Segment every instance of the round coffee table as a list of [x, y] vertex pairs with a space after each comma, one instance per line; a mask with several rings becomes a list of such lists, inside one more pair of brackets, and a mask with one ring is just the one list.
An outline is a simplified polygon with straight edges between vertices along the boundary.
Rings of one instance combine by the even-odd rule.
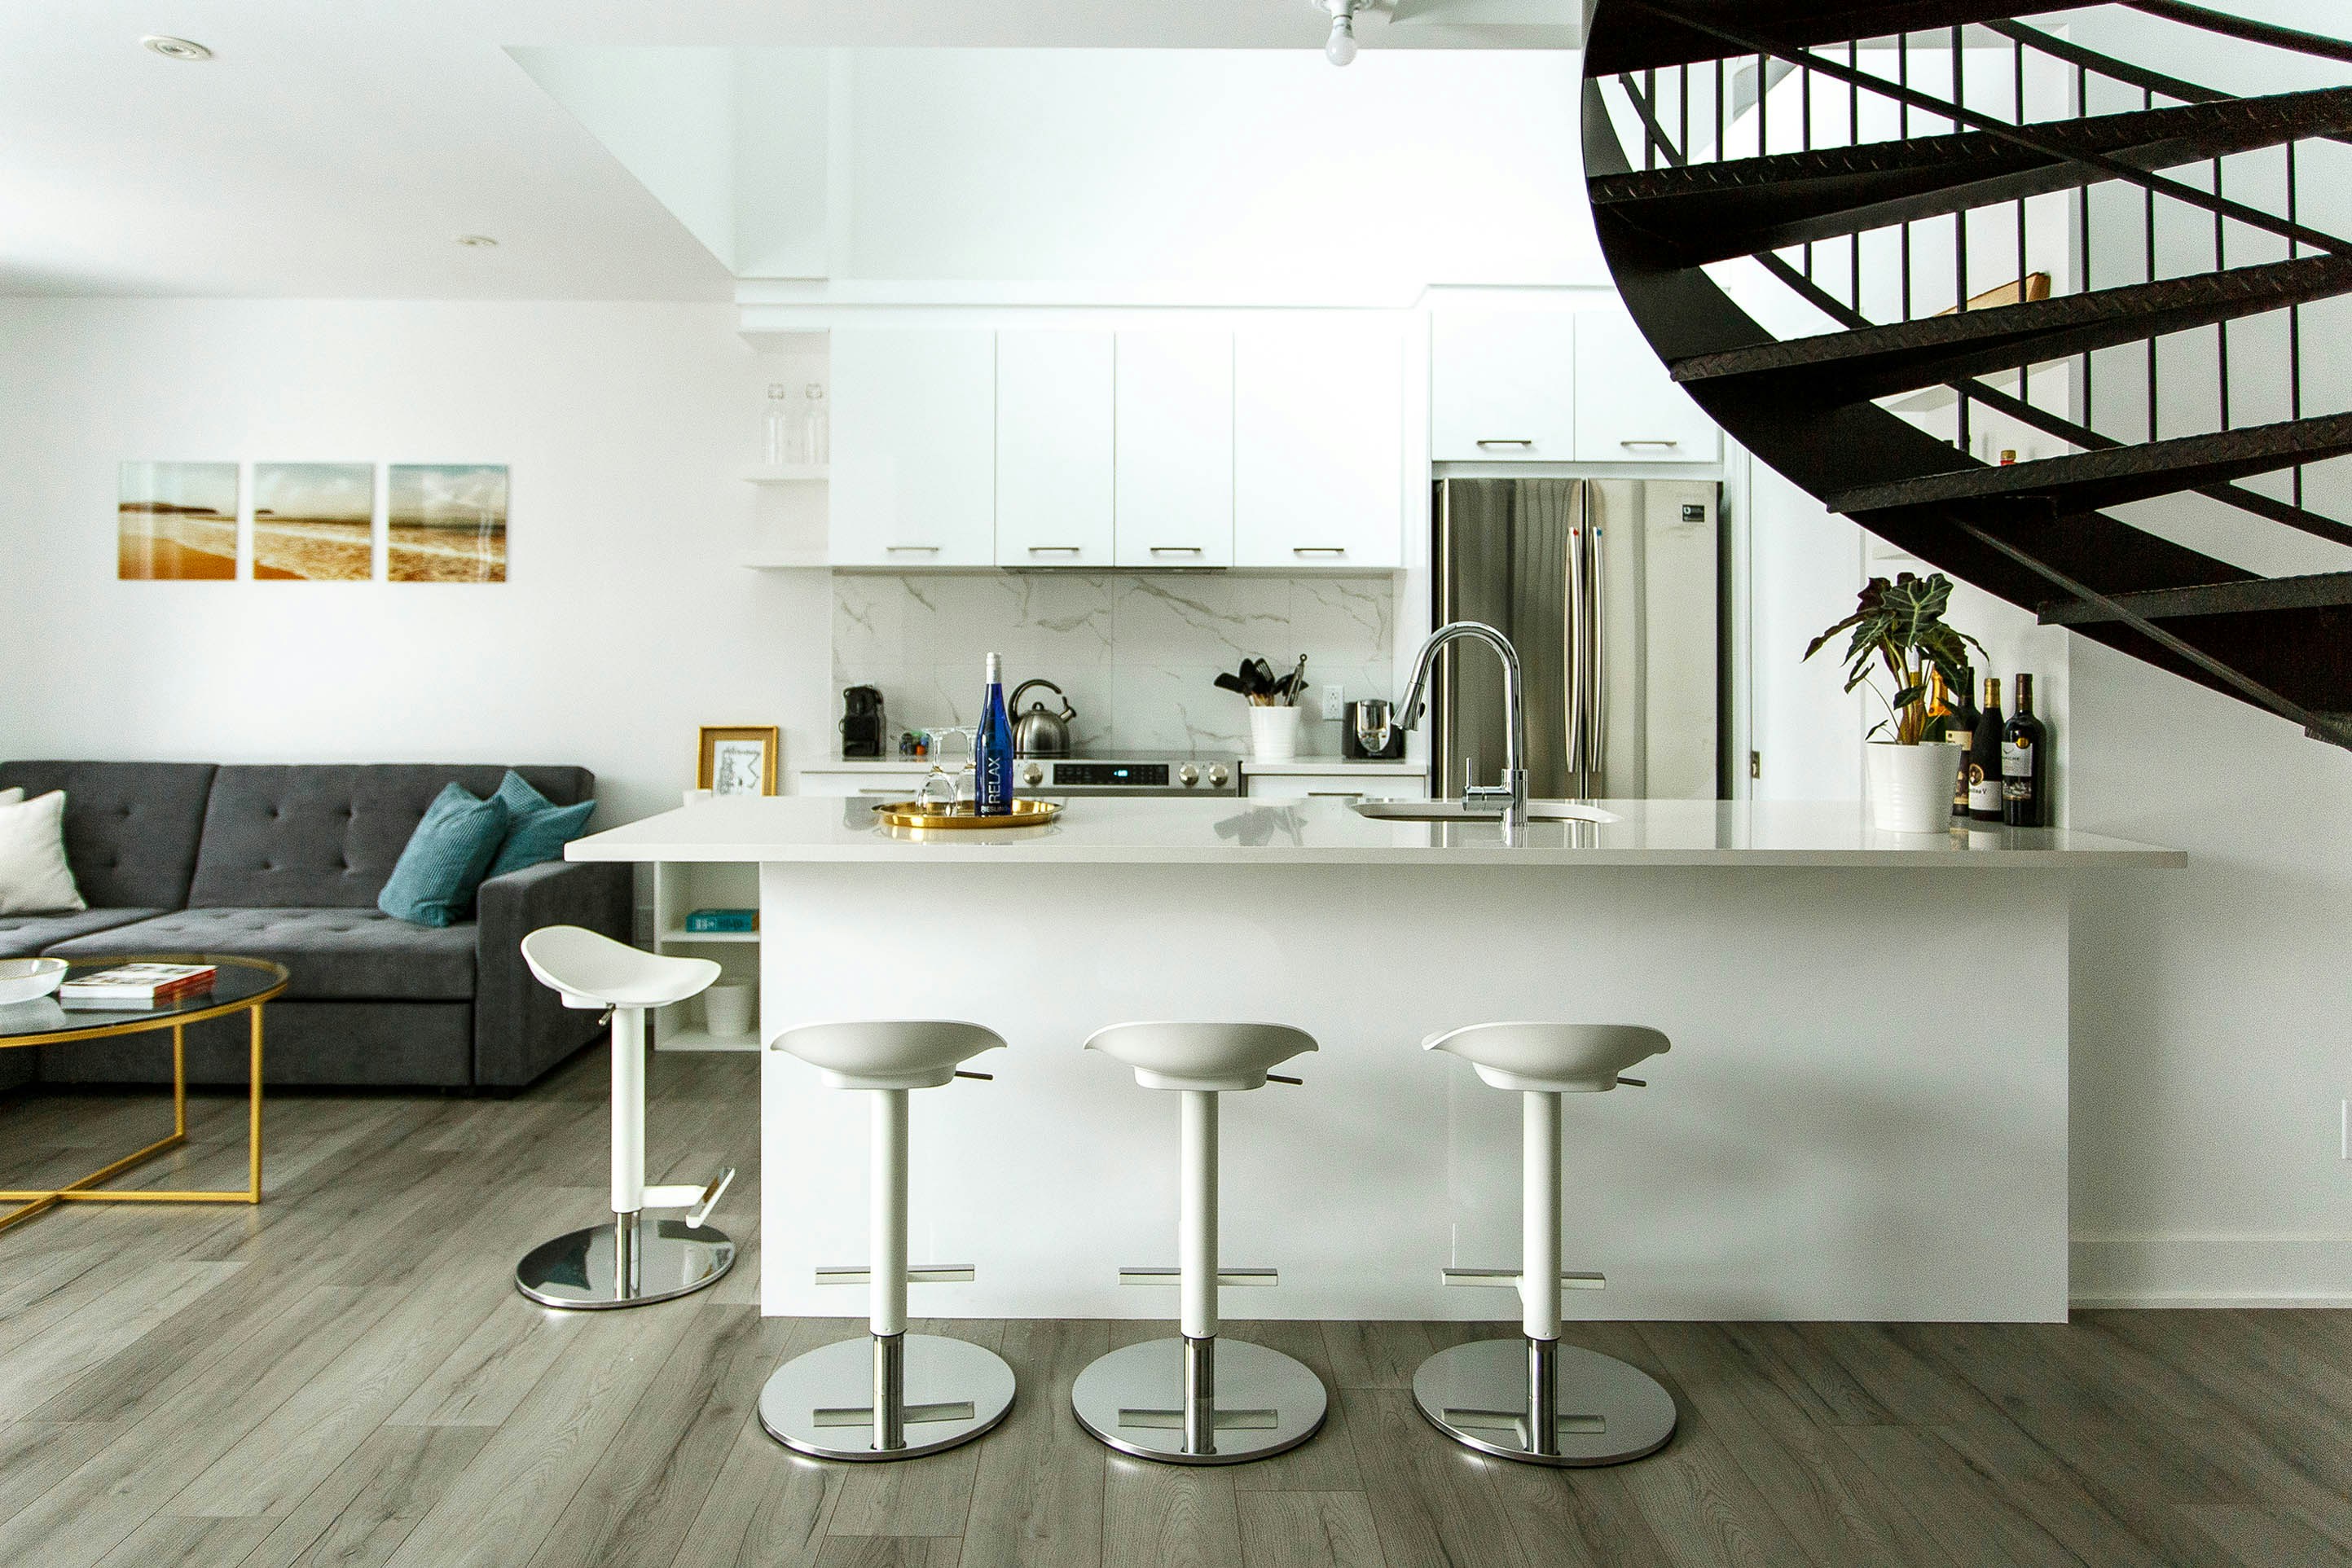
[[[231, 956], [142, 954], [71, 960], [67, 977], [134, 962], [213, 965], [219, 969], [212, 991], [147, 1009], [115, 1010], [66, 1009], [52, 997], [0, 1008], [0, 1049], [28, 1048], [171, 1030], [173, 1068], [173, 1129], [171, 1134], [60, 1187], [0, 1190], [0, 1201], [16, 1200], [20, 1207], [0, 1218], [0, 1231], [68, 1201], [222, 1203], [257, 1204], [261, 1201], [263, 1008], [288, 988], [288, 969], [271, 961]], [[185, 1027], [242, 1011], [249, 1014], [248, 1185], [244, 1190], [97, 1189], [99, 1184], [186, 1142]]]

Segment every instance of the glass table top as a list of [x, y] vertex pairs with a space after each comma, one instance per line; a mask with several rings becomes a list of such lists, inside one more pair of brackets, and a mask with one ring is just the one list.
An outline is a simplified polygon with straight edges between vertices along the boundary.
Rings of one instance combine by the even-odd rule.
[[0, 1008], [0, 1047], [41, 1044], [58, 1037], [86, 1038], [166, 1028], [177, 1021], [216, 1016], [271, 999], [286, 987], [289, 975], [282, 966], [262, 959], [216, 955], [161, 955], [139, 954], [69, 960], [67, 980], [120, 965], [136, 962], [199, 963], [215, 965], [219, 970], [211, 990], [173, 999], [156, 1007], [111, 1009], [64, 1009], [53, 995]]

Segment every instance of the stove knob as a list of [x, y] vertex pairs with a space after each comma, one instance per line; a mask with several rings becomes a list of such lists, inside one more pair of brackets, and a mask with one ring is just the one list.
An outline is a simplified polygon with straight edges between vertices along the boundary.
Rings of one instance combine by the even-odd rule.
[[1208, 770], [1208, 781], [1212, 787], [1222, 788], [1228, 782], [1230, 776], [1229, 771], [1223, 764], [1213, 764]]
[[1187, 763], [1180, 766], [1177, 771], [1177, 777], [1181, 784], [1186, 787], [1194, 787], [1199, 783], [1201, 776], [1200, 770], [1194, 764]]
[[1033, 761], [1024, 765], [1021, 773], [1021, 779], [1024, 785], [1034, 788], [1044, 781], [1045, 773], [1041, 764]]

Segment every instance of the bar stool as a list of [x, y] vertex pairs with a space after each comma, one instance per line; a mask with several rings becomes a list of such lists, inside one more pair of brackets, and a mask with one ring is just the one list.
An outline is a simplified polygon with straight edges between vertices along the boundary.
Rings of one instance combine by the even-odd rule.
[[1671, 1048], [1664, 1033], [1640, 1026], [1493, 1022], [1430, 1037], [1423, 1047], [1465, 1058], [1489, 1086], [1521, 1093], [1523, 1119], [1523, 1255], [1519, 1270], [1444, 1269], [1444, 1284], [1516, 1288], [1523, 1304], [1523, 1338], [1477, 1342], [1450, 1348], [1427, 1358], [1414, 1374], [1414, 1397], [1423, 1416], [1439, 1429], [1470, 1448], [1505, 1458], [1550, 1466], [1600, 1466], [1638, 1458], [1664, 1445], [1678, 1416], [1671, 1396], [1654, 1378], [1620, 1360], [1559, 1343], [1561, 1288], [1601, 1289], [1599, 1274], [1561, 1272], [1561, 1095], [1643, 1083], [1619, 1076], [1623, 1069]]
[[988, 1079], [988, 1074], [960, 1071], [960, 1063], [1006, 1042], [987, 1028], [952, 1021], [827, 1022], [785, 1030], [770, 1044], [816, 1067], [829, 1088], [872, 1092], [868, 1266], [818, 1269], [817, 1283], [869, 1285], [869, 1339], [836, 1342], [794, 1358], [774, 1372], [762, 1390], [758, 1408], [764, 1429], [790, 1448], [819, 1458], [888, 1461], [934, 1453], [979, 1437], [1004, 1418], [1015, 1394], [1014, 1374], [999, 1355], [962, 1340], [906, 1333], [908, 1284], [970, 1281], [976, 1276], [971, 1265], [908, 1266], [908, 1090], [943, 1086], [955, 1078]]
[[[604, 1009], [611, 1020], [611, 1186], [614, 1222], [568, 1233], [531, 1249], [517, 1267], [516, 1283], [522, 1294], [546, 1306], [569, 1309], [616, 1309], [670, 1300], [709, 1287], [730, 1270], [737, 1254], [732, 1239], [705, 1221], [736, 1174], [731, 1166], [706, 1186], [645, 1184], [645, 1010], [685, 1000], [705, 990], [721, 972], [712, 960], [651, 955], [579, 926], [557, 925], [533, 930], [520, 944], [526, 963], [539, 981], [558, 992], [567, 1009]], [[683, 1220], [660, 1219], [648, 1233], [642, 1221], [646, 1209], [686, 1208]]]
[[1328, 1394], [1315, 1374], [1297, 1359], [1261, 1345], [1218, 1340], [1218, 1287], [1276, 1284], [1274, 1269], [1222, 1270], [1218, 1258], [1218, 1095], [1299, 1080], [1269, 1073], [1269, 1068], [1318, 1047], [1304, 1031], [1278, 1025], [1160, 1022], [1121, 1024], [1099, 1030], [1084, 1044], [1131, 1067], [1139, 1086], [1182, 1093], [1178, 1268], [1122, 1269], [1121, 1283], [1179, 1286], [1181, 1337], [1138, 1343], [1098, 1357], [1081, 1372], [1073, 1387], [1074, 1410], [1087, 1430], [1111, 1448], [1143, 1458], [1189, 1465], [1229, 1464], [1272, 1456], [1307, 1441], [1326, 1418]]

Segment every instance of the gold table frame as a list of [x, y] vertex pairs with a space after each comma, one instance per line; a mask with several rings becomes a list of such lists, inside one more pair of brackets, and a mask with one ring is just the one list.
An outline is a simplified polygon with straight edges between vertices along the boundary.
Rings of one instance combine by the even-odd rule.
[[[58, 1188], [0, 1189], [0, 1202], [16, 1201], [21, 1206], [0, 1218], [0, 1232], [67, 1202], [237, 1203], [258, 1205], [262, 1199], [262, 1140], [264, 1008], [286, 990], [291, 977], [283, 967], [268, 960], [225, 956], [141, 955], [75, 961], [78, 967], [111, 966], [133, 962], [203, 963], [262, 970], [276, 975], [275, 982], [252, 996], [126, 1021], [0, 1039], [0, 1049], [27, 1048], [172, 1030], [173, 1129], [171, 1134]], [[189, 1025], [240, 1012], [249, 1012], [248, 1183], [245, 1189], [179, 1189], [97, 1190], [98, 1185], [187, 1142], [187, 1127], [184, 1029]]]

